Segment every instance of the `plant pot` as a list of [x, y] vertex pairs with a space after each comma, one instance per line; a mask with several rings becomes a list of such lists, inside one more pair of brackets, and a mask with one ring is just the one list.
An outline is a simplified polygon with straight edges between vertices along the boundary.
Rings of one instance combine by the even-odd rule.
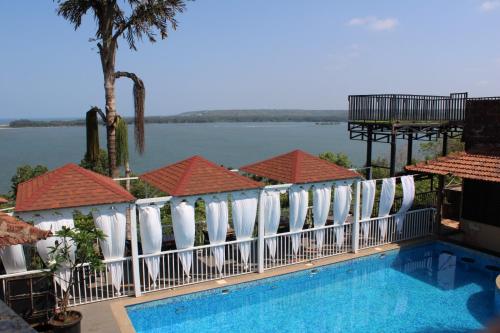
[[49, 325], [50, 324], [54, 333], [81, 333], [81, 325], [82, 314], [77, 311], [68, 311], [68, 317], [65, 322], [58, 320], [53, 316], [49, 321]]

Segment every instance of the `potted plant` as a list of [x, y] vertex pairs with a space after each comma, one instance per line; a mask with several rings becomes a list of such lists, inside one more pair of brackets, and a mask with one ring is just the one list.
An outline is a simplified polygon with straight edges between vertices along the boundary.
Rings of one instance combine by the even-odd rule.
[[61, 332], [70, 333], [79, 333], [82, 316], [80, 312], [72, 310], [68, 310], [68, 304], [70, 297], [70, 292], [76, 283], [75, 277], [82, 264], [88, 263], [90, 270], [100, 270], [102, 267], [102, 262], [97, 248], [95, 247], [96, 241], [103, 240], [105, 236], [102, 231], [98, 229], [92, 224], [81, 224], [72, 229], [65, 227], [55, 234], [59, 239], [54, 246], [49, 248], [50, 260], [48, 264], [51, 274], [56, 274], [61, 270], [67, 270], [68, 274], [66, 284], [66, 288], [63, 292], [62, 298], [57, 300], [58, 306], [55, 310], [54, 316], [50, 319], [49, 323], [55, 333]]

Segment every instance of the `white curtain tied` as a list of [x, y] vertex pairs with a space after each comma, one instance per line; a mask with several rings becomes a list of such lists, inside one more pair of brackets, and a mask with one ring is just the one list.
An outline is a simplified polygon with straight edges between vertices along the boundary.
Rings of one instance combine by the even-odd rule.
[[[362, 195], [361, 218], [363, 220], [370, 219], [372, 214], [374, 203], [375, 196], [376, 192], [376, 180], [367, 180], [362, 182]], [[363, 237], [365, 244], [367, 243], [369, 236], [370, 227], [370, 223], [363, 223], [362, 225]]]
[[[331, 198], [331, 184], [321, 184], [319, 185], [315, 185], [313, 191], [313, 209], [314, 227], [321, 227], [325, 226], [328, 216], [330, 210]], [[315, 233], [316, 243], [318, 251], [321, 252], [324, 240], [324, 230], [316, 230]]]
[[[95, 226], [103, 232], [105, 236], [104, 239], [99, 241], [100, 247], [105, 260], [119, 259], [124, 258], [126, 234], [126, 209], [125, 205], [120, 207], [112, 207], [95, 211], [92, 211]], [[108, 270], [111, 274], [111, 281], [113, 286], [116, 290], [119, 296], [123, 278], [123, 263], [119, 261], [117, 262], [111, 262], [106, 264]]]
[[[217, 196], [210, 196], [205, 198], [206, 208], [206, 219], [210, 244], [214, 245], [225, 243], [228, 225], [228, 207], [227, 200], [222, 199]], [[222, 272], [225, 259], [224, 245], [211, 247], [211, 251], [214, 257], [216, 267], [221, 274]]]
[[[155, 205], [156, 206], [145, 206], [139, 208], [140, 235], [143, 254], [152, 254], [161, 252], [162, 234], [160, 207]], [[160, 264], [160, 256], [151, 256], [145, 258], [148, 271], [154, 286], [156, 285], [156, 281], [158, 277]]]
[[4, 267], [7, 274], [22, 272], [26, 271], [26, 264], [25, 257], [22, 245], [18, 244], [19, 245], [6, 246], [0, 249], [0, 257], [2, 261]]
[[[237, 240], [250, 240], [252, 236], [255, 224], [258, 201], [258, 192], [253, 191], [249, 193], [243, 192], [237, 192], [232, 194], [232, 219]], [[244, 265], [244, 269], [248, 269], [248, 263], [251, 247], [251, 242], [239, 243], [239, 248]]]
[[[193, 248], [194, 245], [195, 237], [195, 215], [194, 202], [179, 200], [175, 199], [171, 201], [171, 207], [173, 228], [176, 247], [177, 250]], [[181, 262], [184, 272], [189, 278], [192, 262], [193, 255], [192, 251], [185, 251], [177, 253]]]
[[[389, 216], [394, 200], [396, 183], [394, 178], [387, 178], [383, 180], [380, 198], [379, 206], [378, 217], [385, 217]], [[387, 219], [379, 219], [379, 229], [382, 241], [386, 239], [387, 233], [387, 223], [388, 223]]]
[[[259, 214], [261, 214], [259, 221], [263, 221], [264, 225], [265, 236], [271, 236], [276, 235], [279, 227], [281, 210], [280, 201], [280, 191], [263, 191], [261, 195]], [[266, 238], [266, 242], [269, 252], [270, 257], [274, 260], [276, 253], [276, 237], [270, 237]]]
[[402, 232], [403, 224], [405, 217], [407, 211], [412, 207], [415, 195], [415, 188], [413, 175], [408, 175], [403, 177], [402, 175], [401, 180], [403, 192], [403, 197], [402, 204], [395, 217], [397, 230], [398, 234]]
[[[344, 225], [346, 220], [349, 213], [352, 197], [352, 192], [351, 185], [341, 185], [335, 187], [334, 196], [334, 209], [333, 213], [334, 219], [334, 225], [339, 226]], [[336, 245], [338, 248], [342, 246], [344, 242], [344, 228], [338, 227], [336, 229], [335, 227]]]
[[[293, 185], [289, 190], [289, 226], [291, 232], [298, 231], [302, 230], [305, 220], [307, 214], [308, 202], [308, 191], [303, 186]], [[300, 244], [300, 234], [296, 233], [291, 235], [293, 253], [297, 255]]]
[[[64, 211], [62, 212], [54, 212], [53, 214], [43, 215], [37, 215], [33, 217], [34, 225], [38, 228], [44, 230], [50, 230], [54, 235], [64, 227], [71, 229], [74, 229], [74, 222], [72, 212], [68, 211]], [[44, 240], [40, 240], [36, 242], [37, 251], [45, 264], [48, 265], [49, 261], [52, 259], [50, 254], [51, 250], [50, 248], [55, 246], [56, 242], [60, 244], [63, 242], [63, 238], [55, 236], [51, 236]], [[60, 268], [55, 275], [55, 280], [64, 292], [67, 288], [68, 282], [71, 276], [71, 272], [66, 264], [62, 264]], [[73, 262], [76, 248], [72, 243], [68, 242], [70, 246], [69, 253], [71, 259]]]

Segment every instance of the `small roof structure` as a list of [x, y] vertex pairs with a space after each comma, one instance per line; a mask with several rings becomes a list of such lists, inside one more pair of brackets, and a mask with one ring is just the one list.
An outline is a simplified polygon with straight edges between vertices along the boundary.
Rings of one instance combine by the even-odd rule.
[[488, 154], [481, 154], [462, 152], [454, 153], [444, 157], [440, 157], [435, 160], [428, 161], [404, 167], [407, 171], [430, 174], [441, 175], [452, 175], [466, 179], [478, 180], [494, 182], [500, 182], [500, 156]]
[[358, 173], [317, 157], [301, 150], [295, 150], [288, 153], [284, 154], [259, 162], [247, 165], [240, 168], [242, 171], [279, 182], [295, 184], [337, 180], [342, 180], [360, 178]]
[[9, 201], [5, 198], [0, 196], [0, 204], [8, 203]]
[[134, 196], [110, 178], [83, 168], [75, 164], [70, 163], [22, 183], [18, 185], [15, 212], [21, 212], [78, 207], [116, 203], [131, 202], [135, 200]]
[[229, 170], [199, 156], [194, 156], [189, 158], [143, 174], [138, 177], [169, 195], [174, 196], [186, 196], [203, 194], [227, 192], [250, 189], [262, 188], [264, 184], [252, 180]]
[[31, 243], [35, 242], [41, 239], [44, 239], [51, 235], [51, 231], [46, 231], [36, 228], [31, 225], [5, 213], [0, 212], [0, 247], [20, 244]]

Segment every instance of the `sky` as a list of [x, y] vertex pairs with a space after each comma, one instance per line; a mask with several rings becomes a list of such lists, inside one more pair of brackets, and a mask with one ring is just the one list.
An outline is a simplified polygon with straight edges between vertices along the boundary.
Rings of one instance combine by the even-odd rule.
[[[177, 17], [180, 26], [169, 37], [154, 44], [144, 41], [138, 45], [138, 51], [130, 51], [125, 43], [121, 42], [117, 57], [117, 70], [132, 71], [142, 78], [147, 88], [146, 115], [168, 115], [189, 111], [219, 109], [291, 108], [296, 109], [346, 109], [348, 94], [399, 93], [446, 95], [452, 92], [468, 92], [473, 96], [500, 96], [500, 0], [338, 0], [198, 0], [187, 3], [187, 10]], [[95, 43], [89, 41], [95, 30], [95, 23], [90, 15], [76, 32], [64, 18], [56, 16], [56, 4], [50, 0], [0, 1], [0, 118], [81, 118], [91, 105], [104, 106], [102, 73]], [[117, 85], [117, 107], [120, 114], [128, 116], [133, 114], [132, 85], [128, 79], [120, 79]]]

